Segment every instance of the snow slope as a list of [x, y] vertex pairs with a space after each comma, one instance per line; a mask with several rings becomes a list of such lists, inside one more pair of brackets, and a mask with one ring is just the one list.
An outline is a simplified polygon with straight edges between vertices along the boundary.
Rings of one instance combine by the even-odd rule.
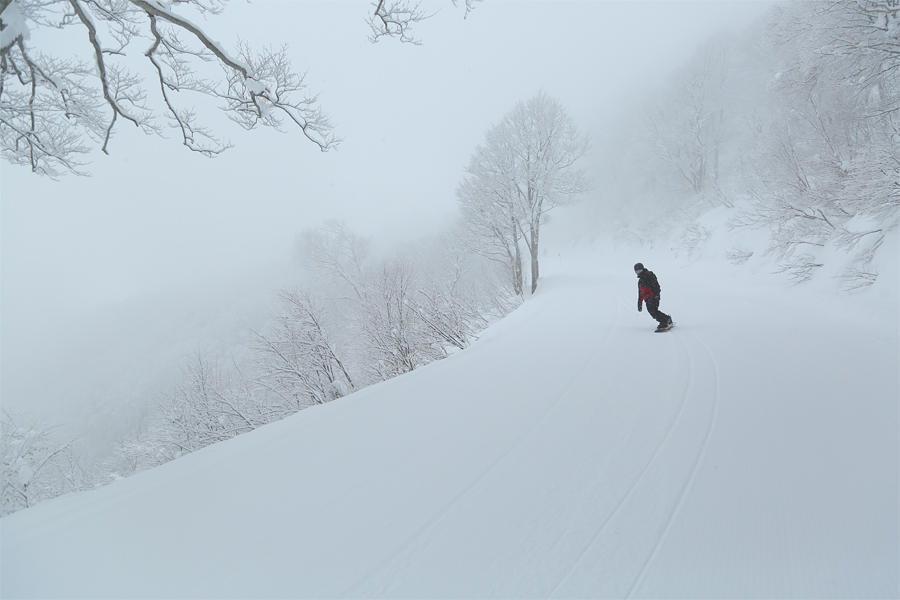
[[786, 289], [779, 281], [643, 260], [661, 278], [664, 311], [672, 313], [679, 327], [656, 335], [649, 315], [637, 313], [631, 260], [605, 260], [608, 272], [547, 259], [539, 292], [512, 315], [491, 327], [470, 349], [411, 373], [92, 492], [59, 498], [2, 519], [2, 597], [128, 598], [133, 597], [897, 597], [900, 593], [900, 452], [900, 351], [896, 297], [871, 313], [863, 295], [839, 298]]

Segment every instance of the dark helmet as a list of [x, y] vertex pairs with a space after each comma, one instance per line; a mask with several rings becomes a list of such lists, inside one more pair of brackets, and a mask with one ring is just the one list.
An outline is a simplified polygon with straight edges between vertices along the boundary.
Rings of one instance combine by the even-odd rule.
[[644, 268], [643, 264], [639, 262], [634, 265], [634, 269], [635, 273], [639, 275], [644, 269]]

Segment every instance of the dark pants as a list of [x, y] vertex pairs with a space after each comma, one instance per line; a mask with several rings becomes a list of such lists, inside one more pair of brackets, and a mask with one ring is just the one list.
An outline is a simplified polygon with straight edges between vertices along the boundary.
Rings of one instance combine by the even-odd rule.
[[664, 327], [668, 326], [668, 324], [670, 317], [659, 310], [659, 298], [653, 297], [646, 300], [646, 307], [649, 314], [659, 322], [660, 326]]

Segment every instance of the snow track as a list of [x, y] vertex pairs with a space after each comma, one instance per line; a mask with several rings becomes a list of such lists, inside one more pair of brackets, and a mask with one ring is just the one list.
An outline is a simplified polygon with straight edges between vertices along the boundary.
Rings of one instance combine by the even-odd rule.
[[[571, 567], [551, 592], [551, 597], [631, 597], [634, 592], [639, 592], [640, 583], [664, 539], [672, 521], [685, 498], [705, 452], [714, 426], [717, 403], [717, 376], [713, 357], [694, 334], [692, 344], [686, 343], [681, 335], [672, 334], [689, 365], [686, 385], [679, 393], [678, 409], [658, 443], [652, 456], [639, 472], [638, 477], [615, 505]], [[653, 366], [666, 363], [649, 349], [650, 340], [641, 340], [641, 356], [651, 355]], [[667, 357], [674, 360], [675, 344], [668, 340]], [[658, 398], [671, 402], [673, 394], [661, 394]]]
[[[471, 348], [450, 358], [96, 491], [58, 499], [2, 519], [2, 597], [460, 597], [881, 597], [898, 595], [900, 473], [896, 315], [892, 332], [840, 312], [824, 313], [836, 321], [827, 332], [821, 331], [822, 310], [780, 301], [760, 290], [717, 296], [683, 274], [666, 288], [672, 299], [691, 298], [681, 306], [666, 304], [682, 325], [666, 335], [653, 334], [653, 321], [621, 297], [635, 283], [626, 268], [625, 276], [561, 274], [545, 278], [539, 294], [484, 334]], [[739, 312], [741, 325], [721, 327]]]
[[[640, 587], [648, 567], [652, 562], [658, 551], [665, 540], [673, 520], [677, 515], [689, 492], [698, 470], [707, 452], [709, 441], [715, 427], [719, 401], [719, 394], [718, 385], [719, 379], [718, 366], [713, 355], [702, 341], [695, 337], [703, 346], [707, 359], [714, 368], [714, 388], [711, 414], [706, 432], [701, 445], [701, 449], [694, 463], [689, 476], [679, 496], [678, 501], [666, 522], [665, 526], [650, 555], [645, 562], [634, 584], [630, 589], [626, 597], [631, 598]], [[693, 361], [691, 371], [692, 378], [696, 376]]]
[[[413, 561], [415, 556], [424, 550], [439, 530], [441, 523], [451, 520], [456, 506], [486, 487], [493, 475], [515, 457], [515, 453], [522, 447], [525, 441], [537, 436], [536, 432], [548, 419], [554, 410], [566, 397], [588, 368], [596, 365], [597, 359], [606, 346], [615, 328], [611, 328], [604, 339], [580, 368], [575, 376], [562, 393], [558, 395], [544, 415], [536, 421], [494, 462], [458, 495], [433, 519], [426, 524], [403, 549], [363, 579], [349, 588], [346, 595], [350, 597], [370, 594], [374, 591], [390, 595], [392, 583], [402, 578], [403, 566]], [[616, 324], [619, 315], [617, 311]]]

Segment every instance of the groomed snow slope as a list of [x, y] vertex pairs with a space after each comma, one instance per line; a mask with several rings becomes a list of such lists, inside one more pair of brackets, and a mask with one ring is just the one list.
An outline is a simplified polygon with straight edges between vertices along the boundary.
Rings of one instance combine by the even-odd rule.
[[442, 361], [96, 491], [63, 497], [2, 519], [2, 597], [255, 597], [897, 597], [900, 593], [898, 318], [895, 303], [870, 314], [863, 298], [821, 298], [772, 280], [752, 281], [710, 270], [649, 263], [663, 282], [663, 307], [679, 324], [671, 333], [653, 334], [653, 320], [638, 312], [630, 261], [606, 272], [559, 268], [542, 280], [540, 292], [466, 350]]

